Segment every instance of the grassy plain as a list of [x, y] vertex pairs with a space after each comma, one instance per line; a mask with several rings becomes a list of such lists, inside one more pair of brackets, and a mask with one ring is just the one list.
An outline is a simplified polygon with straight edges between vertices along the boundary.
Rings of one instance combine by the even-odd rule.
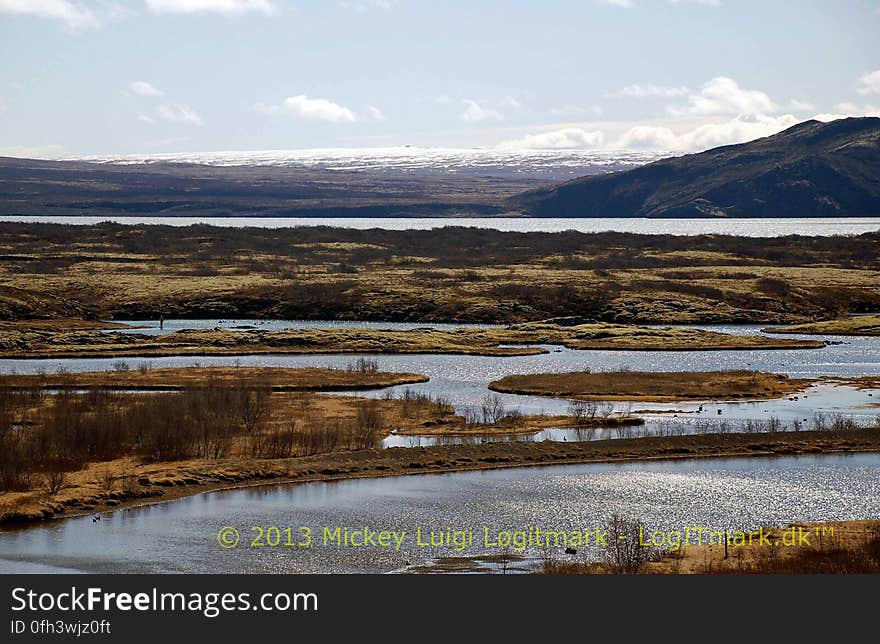
[[744, 238], [710, 235], [681, 237], [606, 233], [513, 233], [458, 227], [419, 231], [351, 230], [323, 227], [283, 229], [102, 225], [90, 226], [0, 223], [0, 318], [156, 319], [177, 317], [202, 318], [254, 317], [259, 318], [511, 323], [577, 315], [588, 321], [663, 324], [756, 323], [799, 323], [880, 309], [880, 234], [843, 237]]

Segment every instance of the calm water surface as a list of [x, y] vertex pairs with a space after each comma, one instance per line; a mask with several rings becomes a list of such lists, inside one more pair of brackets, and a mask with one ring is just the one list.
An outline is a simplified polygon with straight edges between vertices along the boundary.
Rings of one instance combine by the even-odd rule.
[[666, 234], [683, 235], [718, 234], [754, 237], [775, 237], [789, 235], [824, 236], [841, 235], [853, 235], [880, 230], [880, 218], [862, 218], [734, 219], [668, 219], [612, 218], [576, 219], [560, 218], [312, 218], [222, 217], [93, 216], [77, 217], [40, 216], [2, 216], [0, 221], [55, 223], [89, 225], [110, 221], [125, 224], [157, 224], [179, 226], [206, 224], [224, 227], [246, 227], [279, 228], [303, 226], [329, 226], [342, 228], [365, 229], [379, 228], [387, 230], [430, 229], [452, 226], [463, 226], [519, 232], [554, 232], [575, 231], [587, 233], [611, 231], [647, 234]]

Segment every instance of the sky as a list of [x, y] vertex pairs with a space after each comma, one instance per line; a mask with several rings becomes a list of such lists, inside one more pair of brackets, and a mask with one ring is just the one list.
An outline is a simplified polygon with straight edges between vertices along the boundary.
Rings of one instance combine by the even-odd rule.
[[0, 0], [0, 155], [50, 158], [81, 155], [348, 147], [415, 146], [461, 148], [695, 151], [769, 135], [806, 119], [880, 114], [880, 0], [443, 0]]

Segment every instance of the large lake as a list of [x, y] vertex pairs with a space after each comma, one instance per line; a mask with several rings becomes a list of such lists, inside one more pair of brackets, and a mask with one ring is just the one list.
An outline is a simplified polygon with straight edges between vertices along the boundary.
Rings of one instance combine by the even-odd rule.
[[231, 217], [92, 216], [74, 217], [42, 216], [1, 216], [0, 221], [55, 223], [89, 225], [110, 221], [125, 224], [158, 224], [178, 226], [205, 224], [226, 227], [252, 227], [275, 228], [306, 226], [327, 226], [357, 229], [379, 228], [388, 230], [431, 229], [447, 226], [465, 226], [519, 232], [552, 232], [575, 231], [588, 233], [609, 231], [650, 234], [694, 235], [705, 234], [718, 234], [757, 237], [776, 237], [790, 235], [818, 236], [853, 235], [880, 230], [880, 218], [714, 219], [675, 219], [609, 218], [578, 219], [560, 218], [303, 218]]
[[[76, 571], [98, 573], [314, 573], [349, 572], [372, 573], [399, 571], [441, 556], [500, 553], [482, 542], [483, 530], [527, 530], [531, 525], [546, 530], [585, 530], [604, 525], [612, 513], [642, 519], [650, 530], [682, 530], [689, 525], [734, 530], [806, 520], [825, 521], [880, 517], [880, 454], [861, 454], [539, 467], [262, 487], [201, 495], [173, 502], [105, 514], [97, 524], [88, 516], [24, 529], [0, 531], [0, 573]], [[400, 551], [376, 547], [342, 548], [321, 543], [322, 527], [364, 528], [408, 532]], [[309, 526], [317, 542], [310, 548], [252, 548], [250, 526]], [[474, 529], [474, 544], [459, 554], [451, 548], [433, 549], [416, 545], [411, 534], [415, 529]], [[219, 528], [234, 526], [243, 537], [236, 549], [220, 549], [216, 539]], [[523, 554], [534, 561], [543, 555], [544, 548], [531, 548]], [[581, 549], [577, 557], [597, 557], [595, 548]]]

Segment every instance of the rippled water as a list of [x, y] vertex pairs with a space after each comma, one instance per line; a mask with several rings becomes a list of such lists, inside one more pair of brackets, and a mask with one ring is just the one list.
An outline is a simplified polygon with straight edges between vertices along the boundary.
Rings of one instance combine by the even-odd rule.
[[125, 224], [145, 224], [181, 226], [208, 224], [224, 227], [241, 227], [282, 228], [304, 226], [328, 226], [353, 229], [422, 230], [453, 226], [473, 227], [518, 232], [556, 232], [575, 231], [587, 233], [610, 231], [657, 235], [661, 234], [684, 235], [717, 234], [751, 237], [776, 237], [790, 235], [820, 236], [853, 235], [880, 230], [880, 218], [730, 219], [673, 219], [605, 218], [580, 219], [558, 218], [342, 218], [198, 217], [124, 216], [95, 216], [73, 217], [51, 216], [8, 216], [0, 216], [0, 221], [55, 223], [82, 225], [91, 225], [107, 221]]
[[[604, 523], [612, 513], [641, 518], [649, 529], [672, 530], [697, 525], [721, 529], [745, 529], [804, 520], [826, 521], [880, 517], [880, 454], [840, 455], [540, 467], [265, 487], [201, 495], [173, 502], [106, 514], [98, 524], [86, 517], [0, 533], [0, 573], [59, 570], [124, 573], [165, 572], [259, 573], [326, 572], [387, 572], [429, 561], [432, 557], [497, 552], [482, 543], [483, 530], [524, 530], [533, 525], [545, 530], [585, 530]], [[323, 527], [366, 527], [409, 533], [401, 552], [380, 548], [340, 548], [319, 542]], [[250, 525], [270, 526], [310, 526], [318, 542], [311, 548], [250, 548]], [[424, 529], [474, 529], [474, 544], [461, 554], [450, 548], [434, 549], [414, 545], [411, 533], [420, 526]], [[237, 549], [223, 550], [216, 544], [217, 531], [224, 526], [236, 527], [244, 538]], [[542, 548], [525, 551], [525, 557], [541, 557]], [[589, 548], [577, 556], [596, 556]]]

